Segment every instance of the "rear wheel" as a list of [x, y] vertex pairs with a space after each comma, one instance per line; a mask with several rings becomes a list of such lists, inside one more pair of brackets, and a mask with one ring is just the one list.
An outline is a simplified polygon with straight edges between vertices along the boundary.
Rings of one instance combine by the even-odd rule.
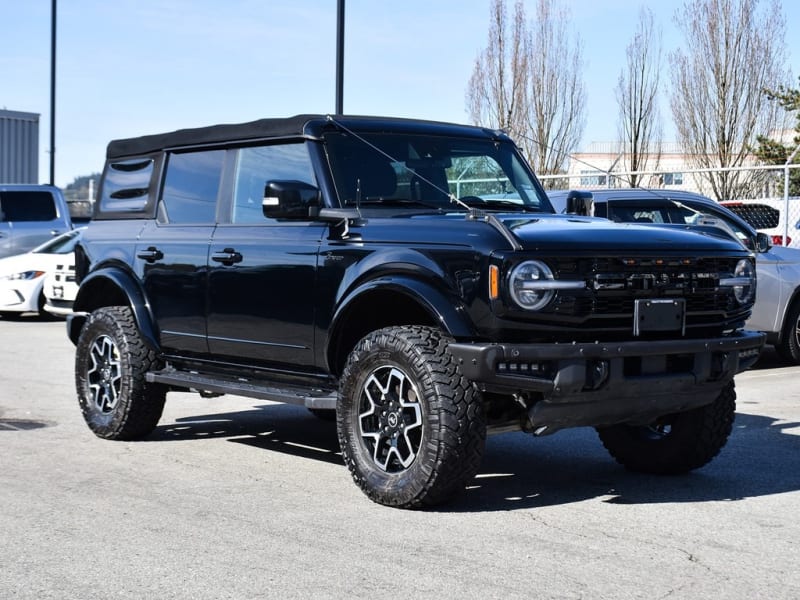
[[734, 384], [730, 382], [713, 403], [689, 411], [663, 416], [647, 426], [616, 425], [597, 429], [601, 441], [612, 456], [621, 464], [633, 471], [656, 474], [682, 474], [701, 467], [711, 461], [726, 443], [731, 432], [735, 414], [735, 395]]
[[781, 337], [780, 342], [776, 345], [776, 349], [783, 359], [800, 365], [800, 300], [793, 303], [787, 315]]
[[129, 307], [113, 306], [101, 308], [93, 312], [82, 329], [76, 348], [76, 385], [79, 403], [86, 423], [98, 437], [110, 439], [131, 440], [146, 436], [155, 428], [162, 413], [167, 389], [162, 385], [146, 383], [145, 376], [147, 372], [161, 367], [155, 352], [141, 336]]
[[479, 394], [465, 378], [447, 348], [447, 339], [437, 329], [415, 326], [388, 328], [373, 332], [360, 341], [349, 357], [342, 377], [337, 422], [339, 438], [344, 460], [357, 484], [370, 499], [384, 505], [411, 508], [443, 503], [462, 491], [478, 470], [484, 449], [486, 427]]

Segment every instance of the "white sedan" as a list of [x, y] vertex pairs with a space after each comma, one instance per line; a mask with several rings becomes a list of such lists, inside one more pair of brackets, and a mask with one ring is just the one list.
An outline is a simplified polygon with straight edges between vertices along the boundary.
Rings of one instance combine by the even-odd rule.
[[43, 289], [46, 274], [52, 271], [74, 252], [81, 230], [71, 230], [37, 247], [29, 252], [0, 259], [0, 315], [6, 316], [13, 313], [35, 312], [42, 313], [45, 301]]

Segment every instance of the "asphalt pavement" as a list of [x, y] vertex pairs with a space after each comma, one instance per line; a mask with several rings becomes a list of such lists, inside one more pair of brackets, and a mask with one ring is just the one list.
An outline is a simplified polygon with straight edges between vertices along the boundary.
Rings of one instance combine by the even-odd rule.
[[84, 424], [74, 393], [73, 350], [62, 323], [26, 317], [0, 323], [0, 598], [40, 599], [364, 598], [586, 598], [595, 599], [800, 598], [800, 368], [781, 363], [770, 350], [752, 370], [737, 377], [738, 415], [728, 444], [713, 462], [688, 476], [660, 477], [629, 474], [611, 459], [591, 429], [576, 429], [537, 439], [519, 432], [490, 436], [480, 474], [459, 501], [431, 511], [388, 509], [370, 502], [353, 483], [339, 456], [334, 424], [318, 419], [302, 408], [237, 397], [203, 398], [196, 394], [170, 393], [162, 420], [153, 435], [140, 443], [98, 440]]

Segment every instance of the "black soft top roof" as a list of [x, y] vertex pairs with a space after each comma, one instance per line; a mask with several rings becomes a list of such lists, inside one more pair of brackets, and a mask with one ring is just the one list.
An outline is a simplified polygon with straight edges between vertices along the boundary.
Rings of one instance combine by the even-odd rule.
[[500, 132], [471, 126], [429, 121], [381, 117], [328, 116], [316, 114], [303, 114], [285, 118], [269, 118], [238, 124], [223, 124], [131, 138], [114, 140], [108, 144], [106, 157], [112, 159], [149, 154], [169, 149], [218, 144], [243, 142], [280, 137], [319, 137], [325, 127], [336, 128], [336, 123], [361, 131], [415, 131], [441, 135], [446, 134], [466, 135], [474, 137], [505, 137]]

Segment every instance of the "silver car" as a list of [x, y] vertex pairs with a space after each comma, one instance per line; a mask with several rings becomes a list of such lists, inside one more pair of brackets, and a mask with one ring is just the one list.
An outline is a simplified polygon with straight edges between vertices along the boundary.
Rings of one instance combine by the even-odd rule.
[[758, 285], [756, 303], [746, 328], [767, 333], [768, 343], [772, 344], [784, 359], [800, 365], [800, 249], [772, 246], [768, 235], [758, 232], [740, 217], [711, 199], [696, 193], [658, 189], [626, 188], [622, 189], [603, 189], [579, 192], [563, 190], [548, 191], [551, 202], [557, 212], [576, 212], [583, 215], [607, 218], [614, 221], [690, 227], [716, 233], [722, 232], [734, 237], [756, 253]]

